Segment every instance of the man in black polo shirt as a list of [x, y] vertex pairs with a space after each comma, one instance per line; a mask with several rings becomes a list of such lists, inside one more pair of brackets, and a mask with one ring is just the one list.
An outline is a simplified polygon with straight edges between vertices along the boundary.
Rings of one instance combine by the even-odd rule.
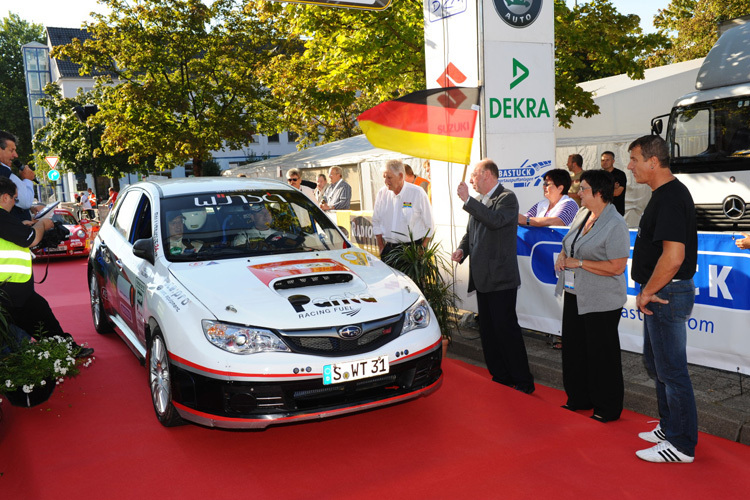
[[601, 168], [613, 175], [615, 184], [613, 204], [619, 213], [624, 216], [625, 214], [625, 196], [627, 181], [627, 176], [623, 171], [614, 167], [615, 161], [615, 156], [613, 152], [609, 151], [604, 151], [601, 156]]
[[[45, 231], [53, 227], [53, 220], [45, 218], [37, 220], [32, 224], [23, 222], [10, 213], [15, 204], [17, 187], [9, 178], [0, 176], [0, 293], [0, 302], [9, 313], [14, 324], [32, 336], [55, 336], [70, 337], [70, 334], [64, 332], [46, 300], [34, 290], [32, 267], [32, 256], [29, 248], [39, 244]], [[86, 357], [92, 355], [95, 350], [75, 344], [77, 357]]]
[[697, 437], [697, 414], [693, 390], [687, 367], [686, 348], [687, 324], [696, 298], [693, 280], [697, 263], [697, 227], [693, 200], [688, 190], [670, 171], [667, 144], [658, 136], [643, 136], [629, 145], [630, 161], [628, 166], [637, 182], [651, 186], [652, 195], [641, 219], [637, 238], [634, 245], [631, 278], [641, 286], [635, 302], [644, 317], [644, 361], [649, 374], [655, 379], [660, 422], [652, 431], [639, 433], [639, 437], [657, 445], [636, 452], [639, 458], [652, 462], [693, 463]]

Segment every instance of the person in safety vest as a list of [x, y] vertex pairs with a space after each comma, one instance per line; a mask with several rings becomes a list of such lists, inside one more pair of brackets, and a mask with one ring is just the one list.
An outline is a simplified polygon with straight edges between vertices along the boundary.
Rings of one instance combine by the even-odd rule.
[[[72, 337], [64, 332], [46, 300], [34, 290], [32, 267], [32, 255], [30, 249], [41, 241], [45, 231], [53, 227], [53, 221], [47, 218], [23, 222], [10, 213], [15, 205], [17, 190], [16, 185], [8, 178], [0, 177], [0, 243], [0, 302], [9, 315], [11, 322], [33, 337], [45, 337], [58, 335], [64, 337]], [[76, 357], [87, 357], [93, 354], [94, 349], [76, 345]]]

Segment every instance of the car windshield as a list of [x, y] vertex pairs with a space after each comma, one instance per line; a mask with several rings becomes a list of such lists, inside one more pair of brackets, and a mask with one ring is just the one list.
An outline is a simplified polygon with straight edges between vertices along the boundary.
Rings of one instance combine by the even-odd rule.
[[65, 225], [77, 225], [78, 223], [74, 216], [68, 213], [54, 213], [50, 218], [55, 222], [60, 222]]
[[161, 233], [165, 254], [170, 261], [188, 261], [253, 256], [280, 253], [291, 253], [345, 248], [347, 244], [331, 220], [302, 193], [283, 190], [263, 190], [196, 194], [162, 199]]

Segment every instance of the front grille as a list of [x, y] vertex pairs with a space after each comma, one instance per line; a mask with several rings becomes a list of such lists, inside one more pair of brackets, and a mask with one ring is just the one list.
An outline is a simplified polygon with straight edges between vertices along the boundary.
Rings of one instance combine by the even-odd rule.
[[278, 280], [273, 285], [274, 290], [283, 290], [299, 288], [310, 286], [315, 286], [346, 283], [352, 281], [353, 277], [351, 274], [314, 274], [310, 275], [297, 276]]
[[745, 214], [738, 220], [730, 219], [724, 214], [722, 204], [701, 204], [695, 206], [697, 227], [699, 231], [750, 231], [750, 204], [746, 204], [745, 209]]
[[328, 328], [317, 331], [285, 331], [279, 332], [285, 342], [294, 353], [330, 356], [340, 356], [356, 354], [369, 351], [377, 348], [396, 338], [400, 335], [403, 325], [403, 314], [378, 322], [365, 323], [357, 325], [364, 331], [363, 335], [356, 339], [346, 339], [339, 337], [336, 328]]

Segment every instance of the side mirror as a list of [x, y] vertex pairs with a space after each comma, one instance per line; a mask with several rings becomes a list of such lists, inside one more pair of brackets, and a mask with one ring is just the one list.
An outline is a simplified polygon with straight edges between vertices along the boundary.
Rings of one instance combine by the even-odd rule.
[[144, 239], [140, 239], [135, 242], [133, 246], [133, 253], [135, 256], [145, 260], [149, 262], [153, 265], [155, 263], [155, 259], [153, 242], [153, 238], [146, 238]]
[[663, 130], [663, 122], [662, 118], [658, 117], [659, 118], [654, 118], [651, 123], [651, 134], [654, 135], [661, 135]]

